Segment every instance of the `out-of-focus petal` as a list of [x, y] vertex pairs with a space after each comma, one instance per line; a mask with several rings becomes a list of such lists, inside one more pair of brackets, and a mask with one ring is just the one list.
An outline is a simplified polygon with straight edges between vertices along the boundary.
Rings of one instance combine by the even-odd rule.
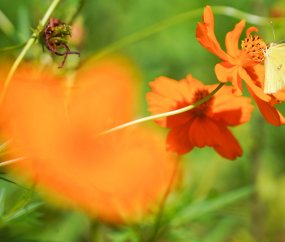
[[[133, 81], [129, 67], [113, 59], [107, 59], [92, 65], [84, 70], [79, 71], [75, 84], [71, 89], [62, 89], [58, 79], [50, 74], [50, 79], [40, 75], [24, 75], [19, 68], [19, 80], [13, 79], [10, 85], [0, 111], [1, 123], [4, 138], [9, 139], [14, 136], [13, 148], [22, 148], [17, 150], [12, 150], [11, 156], [18, 158], [21, 155], [31, 155], [25, 160], [10, 166], [17, 175], [27, 175], [41, 186], [71, 201], [76, 205], [88, 211], [93, 215], [110, 222], [117, 222], [134, 221], [146, 213], [157, 203], [174, 180], [173, 175], [177, 170], [176, 160], [165, 151], [165, 147], [152, 131], [127, 129], [101, 136], [97, 136], [99, 132], [132, 119], [133, 105], [132, 93]], [[30, 83], [31, 77], [35, 77], [35, 82]]]
[[14, 138], [13, 142], [18, 144], [16, 148], [22, 150], [21, 156], [34, 155], [42, 155], [43, 149], [48, 146], [49, 142], [57, 138], [57, 131], [64, 127], [66, 117], [64, 111], [64, 99], [63, 90], [59, 84], [59, 80], [47, 72], [40, 73], [35, 69], [25, 65], [19, 68], [12, 79], [0, 109], [0, 116], [2, 132], [7, 134], [7, 139]]
[[[67, 132], [66, 136], [62, 136], [63, 140], [58, 142], [56, 152], [52, 154], [49, 160], [49, 166], [41, 176], [40, 181], [42, 185], [68, 198], [78, 206], [83, 208], [95, 216], [110, 222], [133, 222], [139, 219], [155, 205], [159, 204], [168, 187], [173, 185], [174, 181], [173, 176], [179, 173], [176, 161], [171, 155], [166, 153], [164, 143], [159, 139], [154, 137], [154, 133], [147, 130], [136, 129], [132, 131], [126, 131], [119, 134], [111, 134], [104, 137], [93, 138], [88, 136], [88, 131], [76, 130], [73, 133]], [[55, 173], [55, 177], [50, 175]]]
[[74, 85], [68, 94], [69, 94], [66, 104], [68, 107], [69, 116], [73, 123], [79, 122], [81, 126], [83, 122], [91, 128], [90, 132], [101, 132], [132, 120], [136, 106], [136, 102], [133, 101], [135, 97], [135, 89], [133, 88], [136, 83], [134, 81], [138, 79], [136, 71], [129, 61], [122, 57], [115, 56], [102, 59], [78, 71]]

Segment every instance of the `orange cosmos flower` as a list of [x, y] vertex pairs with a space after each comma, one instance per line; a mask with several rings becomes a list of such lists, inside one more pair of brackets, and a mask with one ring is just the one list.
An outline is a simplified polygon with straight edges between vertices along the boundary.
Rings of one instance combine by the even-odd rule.
[[[213, 147], [222, 157], [233, 160], [242, 155], [242, 150], [238, 142], [227, 127], [230, 126], [236, 126], [250, 120], [253, 107], [250, 103], [250, 98], [242, 97], [234, 97], [231, 92], [231, 87], [223, 86], [216, 95], [197, 107], [188, 111], [175, 115], [155, 120], [160, 126], [170, 128], [167, 138], [167, 150], [177, 152], [180, 156], [190, 151], [196, 146], [200, 148], [207, 146]], [[149, 110], [153, 115], [175, 110], [182, 108], [195, 103], [205, 97], [215, 89], [219, 85], [209, 85], [205, 86], [199, 81], [189, 75], [184, 79], [177, 81], [164, 77], [158, 77], [155, 81], [150, 83], [153, 92], [147, 94], [147, 99], [149, 106]]]
[[11, 158], [17, 157], [28, 156], [28, 158], [10, 166], [16, 174], [27, 176], [47, 191], [68, 199], [94, 216], [110, 222], [132, 222], [149, 212], [153, 205], [157, 205], [172, 185], [177, 169], [177, 160], [165, 152], [164, 145], [150, 130], [131, 130], [127, 129], [101, 136], [96, 135], [101, 132], [131, 119], [133, 110], [132, 84], [134, 76], [131, 65], [121, 58], [108, 58], [98, 62], [79, 72], [73, 88], [67, 89], [59, 79], [50, 73], [41, 73], [35, 68], [24, 67], [19, 69], [11, 82], [0, 110], [1, 126], [3, 135], [7, 139], [14, 137]]
[[203, 47], [204, 47], [220, 58], [223, 62], [216, 65], [215, 70], [217, 77], [220, 82], [224, 82], [231, 81], [233, 85], [233, 93], [238, 96], [242, 95], [242, 79], [244, 80], [251, 96], [253, 97], [266, 121], [274, 125], [279, 126], [285, 123], [285, 119], [273, 105], [280, 103], [280, 100], [285, 100], [285, 92], [281, 91], [275, 94], [270, 95], [264, 93], [263, 89], [264, 77], [264, 66], [261, 64], [264, 59], [263, 51], [261, 49], [265, 50], [266, 46], [265, 42], [258, 36], [254, 35], [254, 38], [250, 35], [253, 31], [257, 32], [258, 28], [252, 27], [248, 28], [246, 32], [247, 38], [242, 43], [242, 49], [238, 49], [239, 38], [245, 26], [245, 20], [241, 20], [235, 27], [233, 31], [229, 32], [226, 36], [226, 42], [227, 53], [222, 50], [214, 34], [214, 18], [210, 6], [207, 6], [204, 11], [203, 18], [203, 24], [198, 22], [196, 33], [196, 37]]

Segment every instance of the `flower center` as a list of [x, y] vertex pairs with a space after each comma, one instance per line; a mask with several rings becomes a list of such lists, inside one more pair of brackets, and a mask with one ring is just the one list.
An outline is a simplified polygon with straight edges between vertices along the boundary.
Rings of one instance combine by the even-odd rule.
[[[206, 112], [210, 110], [212, 104], [214, 99], [214, 97], [211, 97], [210, 99], [201, 104], [192, 110], [195, 112], [196, 116], [203, 116]], [[195, 94], [194, 93], [193, 103], [195, 103], [199, 101], [209, 95], [209, 91], [207, 90], [197, 90]]]
[[264, 53], [266, 50], [266, 46], [269, 44], [267, 44], [262, 40], [260, 36], [258, 36], [254, 35], [253, 38], [250, 34], [243, 42], [242, 40], [242, 49], [245, 49], [248, 55], [249, 54], [251, 56], [252, 60], [256, 61], [260, 61], [260, 62], [264, 61], [265, 57], [264, 58]]

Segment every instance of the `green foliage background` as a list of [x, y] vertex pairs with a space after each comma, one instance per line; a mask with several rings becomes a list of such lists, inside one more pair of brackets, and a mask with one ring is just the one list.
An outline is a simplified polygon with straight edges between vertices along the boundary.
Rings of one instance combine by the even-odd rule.
[[[184, 169], [184, 186], [167, 201], [158, 231], [154, 231], [155, 217], [136, 225], [112, 226], [93, 220], [81, 212], [63, 211], [46, 203], [40, 206], [41, 198], [35, 193], [26, 190], [4, 180], [0, 182], [1, 193], [0, 198], [0, 241], [6, 242], [27, 241], [97, 242], [110, 241], [119, 242], [140, 241], [247, 242], [285, 242], [285, 148], [285, 127], [275, 127], [266, 122], [255, 105], [252, 121], [239, 127], [232, 129], [244, 150], [243, 156], [232, 162], [222, 158], [211, 148], [196, 149], [183, 157], [181, 161]], [[83, 23], [85, 34], [83, 44], [77, 47], [82, 54], [83, 59], [127, 36], [160, 22], [188, 11], [211, 5], [230, 6], [248, 13], [268, 17], [276, 7], [281, 14], [285, 14], [285, 5], [283, 1], [262, 0], [246, 0], [234, 1], [218, 0], [214, 1], [164, 0], [85, 0], [83, 7], [77, 18]], [[118, 53], [125, 55], [137, 66], [141, 77], [140, 90], [137, 99], [139, 106], [137, 114], [141, 117], [149, 115], [145, 95], [150, 89], [148, 83], [160, 76], [166, 76], [178, 80], [185, 78], [188, 73], [205, 84], [213, 84], [218, 82], [214, 72], [214, 66], [221, 60], [200, 45], [195, 36], [197, 21], [201, 22], [201, 16], [171, 27], [132, 44], [119, 50]], [[0, 0], [0, 9], [14, 26], [15, 31], [9, 34], [4, 32], [0, 17], [0, 49], [25, 42], [31, 35], [30, 27], [35, 28], [50, 4], [51, 0]], [[238, 20], [229, 16], [215, 15], [215, 33], [223, 49], [226, 33], [233, 29]], [[62, 0], [54, 12], [52, 16], [68, 23], [76, 11], [79, 0]], [[257, 26], [262, 37], [267, 42], [273, 42], [273, 37], [270, 26]], [[26, 59], [37, 59], [41, 54], [41, 45], [31, 47]], [[19, 50], [0, 54], [2, 62], [12, 60], [19, 54]], [[284, 39], [285, 24], [275, 26], [276, 40]], [[285, 104], [280, 104], [277, 108], [285, 115]], [[168, 132], [151, 123], [147, 123], [163, 133]], [[7, 174], [2, 174], [3, 179], [15, 180]], [[17, 217], [8, 223], [7, 219], [13, 215]], [[27, 206], [35, 206], [33, 211], [27, 210]], [[78, 57], [69, 57], [71, 62]], [[24, 213], [18, 218], [19, 211]], [[246, 28], [253, 25], [247, 23]], [[245, 30], [241, 38], [245, 38]]]

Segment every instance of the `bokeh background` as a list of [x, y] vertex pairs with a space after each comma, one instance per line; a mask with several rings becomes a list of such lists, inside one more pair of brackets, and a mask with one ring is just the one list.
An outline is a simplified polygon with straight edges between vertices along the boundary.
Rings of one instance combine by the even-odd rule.
[[[81, 211], [59, 208], [48, 202], [9, 224], [0, 224], [0, 241], [32, 241], [97, 242], [112, 241], [116, 242], [141, 241], [253, 242], [285, 242], [285, 127], [275, 127], [266, 122], [255, 105], [251, 121], [232, 130], [243, 148], [243, 156], [233, 161], [224, 160], [212, 148], [195, 149], [190, 153], [180, 158], [183, 171], [182, 183], [177, 191], [171, 194], [166, 204], [163, 229], [156, 238], [145, 237], [156, 224], [152, 218], [133, 224], [109, 224], [93, 218]], [[132, 34], [173, 17], [195, 9], [202, 9], [207, 5], [232, 7], [245, 12], [265, 17], [285, 17], [285, 1], [257, 0], [224, 1], [153, 0], [62, 0], [51, 16], [68, 23], [76, 16], [73, 22], [74, 33], [69, 47], [81, 53], [81, 59], [76, 56], [68, 56], [66, 70], [72, 70], [89, 57], [94, 56], [103, 49]], [[178, 80], [185, 78], [188, 73], [205, 84], [214, 84], [218, 82], [214, 72], [214, 67], [220, 60], [200, 45], [195, 37], [197, 22], [201, 22], [202, 15], [189, 19], [119, 49], [114, 53], [125, 56], [135, 67], [139, 74], [134, 82], [136, 86], [136, 118], [148, 116], [145, 94], [150, 91], [149, 83], [161, 75]], [[51, 0], [0, 0], [0, 50], [6, 47], [21, 44], [28, 40], [32, 32], [30, 28], [35, 28], [50, 4]], [[29, 197], [28, 204], [34, 204], [45, 199], [7, 181], [1, 180], [0, 187], [5, 187], [7, 192], [5, 203], [0, 199], [4, 214], [16, 211], [26, 202], [25, 197]], [[225, 49], [224, 41], [226, 33], [232, 30], [239, 19], [215, 14], [215, 32], [220, 45]], [[62, 57], [51, 57], [46, 49], [43, 54], [41, 44], [32, 46], [24, 60], [41, 63], [52, 62], [61, 63]], [[273, 35], [270, 25], [264, 26], [254, 24], [259, 30], [258, 34], [267, 42], [273, 42]], [[21, 50], [0, 53], [2, 66], [12, 62]], [[279, 22], [273, 25], [277, 41], [284, 39], [285, 24]], [[165, 137], [168, 132], [151, 121], [142, 125], [147, 128], [152, 128]], [[18, 183], [17, 177], [11, 176], [5, 167], [0, 169], [4, 178]], [[281, 113], [285, 114], [285, 105], [281, 104], [277, 106]], [[241, 35], [241, 40], [245, 38], [245, 31]], [[81, 3], [83, 8], [76, 14]], [[246, 28], [254, 25], [247, 22]], [[244, 96], [249, 96], [245, 90]], [[6, 16], [8, 23], [2, 15]], [[18, 182], [24, 186], [23, 181]]]

